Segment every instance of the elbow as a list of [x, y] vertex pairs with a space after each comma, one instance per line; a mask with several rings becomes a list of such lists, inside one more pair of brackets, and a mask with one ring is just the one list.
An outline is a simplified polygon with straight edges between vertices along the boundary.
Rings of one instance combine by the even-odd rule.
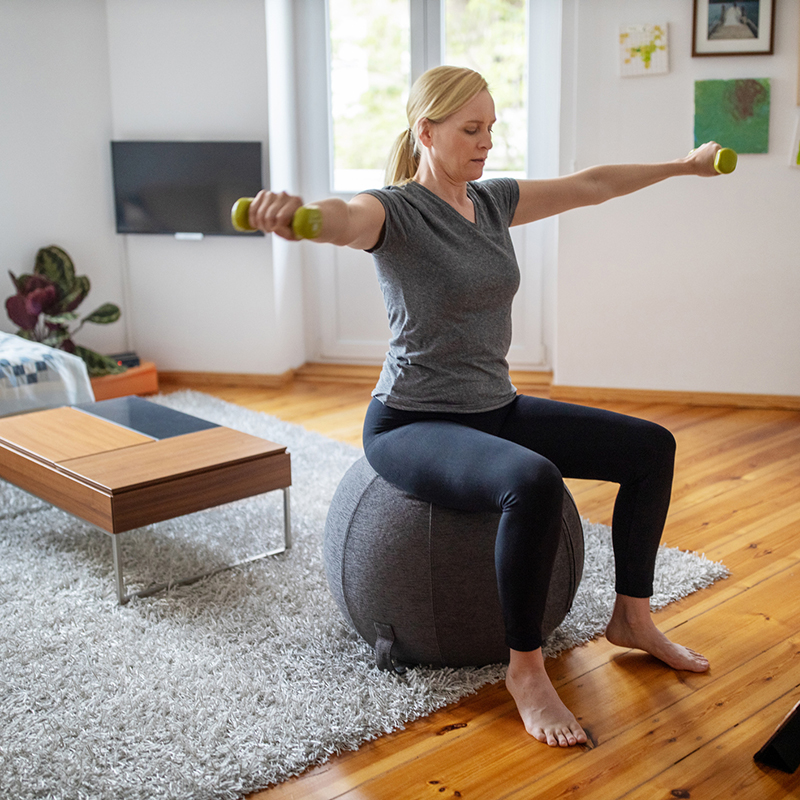
[[588, 190], [588, 194], [587, 205], [599, 205], [604, 203], [616, 196], [610, 185], [599, 176], [592, 176]]

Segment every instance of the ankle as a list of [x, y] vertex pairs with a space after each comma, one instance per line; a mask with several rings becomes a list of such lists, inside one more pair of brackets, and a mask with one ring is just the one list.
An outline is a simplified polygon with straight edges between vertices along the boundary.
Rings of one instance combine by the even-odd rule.
[[507, 676], [513, 679], [520, 679], [527, 676], [534, 676], [546, 674], [546, 670], [544, 664], [544, 660], [541, 648], [533, 651], [518, 651], [511, 648]]
[[647, 624], [652, 624], [650, 605], [650, 599], [617, 594], [612, 614], [612, 622], [631, 627], [636, 627]]

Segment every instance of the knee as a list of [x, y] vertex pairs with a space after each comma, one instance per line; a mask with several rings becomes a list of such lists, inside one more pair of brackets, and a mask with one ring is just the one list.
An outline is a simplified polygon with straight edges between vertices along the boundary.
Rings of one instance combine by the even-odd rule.
[[532, 510], [539, 514], [544, 513], [559, 514], [563, 500], [563, 478], [557, 467], [550, 461], [541, 457], [533, 457], [514, 464], [509, 471], [507, 489], [502, 500], [502, 509], [507, 510], [513, 508], [517, 510]]
[[637, 471], [647, 474], [668, 472], [672, 474], [677, 446], [675, 438], [669, 430], [655, 423], [640, 420], [641, 424], [634, 460]]
[[667, 429], [655, 423], [649, 423], [650, 427], [649, 442], [649, 447], [659, 460], [672, 464], [674, 461], [677, 445], [674, 435]]

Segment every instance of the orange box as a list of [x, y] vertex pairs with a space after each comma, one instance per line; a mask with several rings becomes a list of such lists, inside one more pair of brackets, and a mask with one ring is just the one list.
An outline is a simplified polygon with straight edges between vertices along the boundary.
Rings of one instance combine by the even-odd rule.
[[108, 375], [90, 379], [96, 402], [97, 401], [130, 395], [141, 395], [154, 394], [158, 392], [158, 376], [155, 364], [151, 362], [142, 362], [140, 366], [128, 368], [125, 372], [113, 375]]

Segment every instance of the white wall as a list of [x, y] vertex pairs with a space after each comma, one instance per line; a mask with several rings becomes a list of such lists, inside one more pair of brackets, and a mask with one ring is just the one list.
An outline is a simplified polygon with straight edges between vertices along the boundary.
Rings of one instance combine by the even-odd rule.
[[[742, 156], [735, 174], [711, 180], [677, 179], [605, 205], [566, 214], [559, 221], [554, 367], [560, 385], [800, 395], [799, 335], [800, 171], [787, 167], [789, 145], [797, 115], [798, 3], [778, 1], [775, 56], [691, 58], [691, 3], [682, 0], [565, 0], [561, 151], [562, 172], [602, 162], [673, 158], [692, 148], [694, 80], [709, 78], [768, 77], [773, 81], [770, 153]], [[78, 341], [107, 353], [133, 346], [163, 369], [277, 374], [305, 360], [299, 275], [280, 248], [263, 240], [208, 238], [201, 242], [178, 242], [167, 237], [122, 237], [115, 234], [108, 143], [111, 138], [262, 139], [283, 122], [268, 99], [267, 24], [264, 0], [4, 0], [0, 5], [0, 208], [1, 300], [13, 291], [5, 270], [30, 271], [37, 248], [53, 243], [63, 246], [94, 283], [86, 310], [109, 300], [123, 305], [125, 324], [85, 328]], [[666, 21], [670, 24], [671, 73], [653, 78], [619, 79], [616, 46], [619, 23]], [[293, 0], [265, 0], [289, 18]], [[286, 141], [270, 153], [273, 165], [285, 163]], [[14, 330], [2, 310], [0, 329]], [[131, 292], [123, 294], [127, 266]]]
[[[107, 0], [113, 130], [116, 139], [262, 140], [267, 159], [268, 110], [265, 0]], [[201, 241], [179, 241], [169, 236], [129, 235], [125, 237], [133, 345], [141, 355], [154, 360], [162, 370], [277, 374], [294, 365], [276, 344], [284, 332], [277, 329], [270, 238], [207, 237]]]
[[[692, 3], [674, 0], [565, 0], [564, 92], [562, 110], [562, 172], [601, 163], [661, 160], [683, 155], [693, 147], [694, 81], [700, 79], [771, 78], [771, 108], [769, 154], [741, 155], [736, 173], [714, 179], [678, 178], [599, 207], [571, 212], [560, 217], [555, 383], [573, 386], [800, 395], [800, 223], [800, 171], [787, 165], [797, 115], [798, 3], [778, 2], [774, 56], [691, 58]], [[669, 22], [670, 73], [642, 78], [618, 78], [617, 45], [619, 23], [663, 22]]]
[[[88, 313], [106, 301], [123, 304], [121, 273], [121, 243], [115, 235], [109, 149], [111, 117], [105, 6], [96, 0], [38, 0], [4, 0], [0, 5], [0, 232], [0, 301], [0, 329], [11, 333], [17, 330], [5, 313], [4, 301], [15, 290], [6, 272], [31, 273], [37, 249], [54, 243], [65, 249], [74, 260], [78, 274], [87, 274], [92, 282], [92, 291], [78, 313]], [[124, 324], [118, 323], [107, 326], [87, 325], [76, 338], [79, 343], [102, 352], [118, 352], [126, 347]]]

